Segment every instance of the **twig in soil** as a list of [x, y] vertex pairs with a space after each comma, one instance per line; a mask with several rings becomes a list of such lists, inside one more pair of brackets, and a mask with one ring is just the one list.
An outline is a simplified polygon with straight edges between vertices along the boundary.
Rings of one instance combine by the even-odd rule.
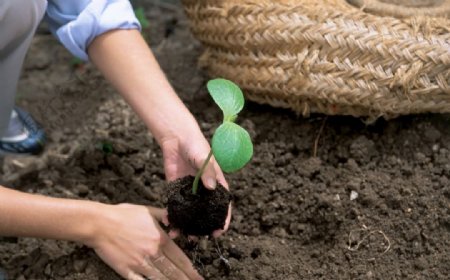
[[[380, 255], [382, 255], [386, 253], [390, 250], [391, 246], [391, 244], [390, 240], [385, 233], [381, 230], [371, 230], [370, 232], [368, 227], [364, 225], [363, 224], [363, 229], [354, 230], [350, 231], [348, 238], [348, 247], [347, 249], [351, 251], [355, 251], [359, 250], [360, 247], [364, 241], [372, 235], [377, 234], [381, 234], [386, 242], [387, 242], [387, 245], [385, 249]], [[354, 246], [352, 246], [352, 234], [356, 232], [366, 232], [369, 231], [367, 234], [361, 238], [361, 240]]]
[[11, 160], [11, 163], [15, 166], [22, 169], [23, 168], [27, 167], [26, 166], [23, 162], [18, 161], [20, 160], [13, 159], [15, 160]]
[[154, 48], [154, 52], [159, 53], [161, 52], [166, 45], [167, 39], [165, 38], [155, 47]]
[[320, 138], [325, 126], [328, 116], [326, 116], [323, 120], [322, 124], [319, 131], [314, 143], [313, 156], [313, 157], [317, 157], [317, 153], [318, 145]]

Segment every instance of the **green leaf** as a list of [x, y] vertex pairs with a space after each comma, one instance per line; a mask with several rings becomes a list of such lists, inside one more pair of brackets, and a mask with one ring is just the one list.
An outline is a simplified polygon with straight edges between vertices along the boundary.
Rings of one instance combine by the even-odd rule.
[[114, 149], [112, 143], [105, 141], [100, 143], [99, 144], [100, 149], [104, 152], [102, 153], [104, 153], [108, 155], [112, 153], [113, 153]]
[[145, 14], [145, 10], [141, 7], [138, 8], [134, 10], [136, 17], [138, 20], [143, 30], [149, 27], [150, 25], [150, 23], [147, 18]]
[[224, 122], [215, 132], [212, 141], [212, 149], [216, 160], [224, 172], [230, 173], [239, 170], [247, 164], [252, 157], [253, 153], [253, 147], [250, 136], [247, 131], [235, 123], [229, 122]]
[[223, 112], [224, 116], [224, 120], [229, 121], [234, 121], [237, 115], [242, 109], [244, 105], [244, 97], [242, 92], [240, 88], [234, 83], [228, 80], [219, 78], [219, 79], [210, 80], [207, 84], [207, 87], [209, 92], [216, 104], [220, 107]]
[[80, 66], [84, 64], [84, 61], [79, 58], [75, 57], [73, 57], [70, 61], [70, 65], [74, 68]]

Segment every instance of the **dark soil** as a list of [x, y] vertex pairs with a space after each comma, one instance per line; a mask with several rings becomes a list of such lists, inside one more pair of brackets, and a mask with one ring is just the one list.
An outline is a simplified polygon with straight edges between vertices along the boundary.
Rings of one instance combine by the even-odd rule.
[[[197, 245], [177, 240], [208, 279], [281, 279], [286, 280], [309, 279], [450, 279], [450, 115], [407, 116], [388, 121], [381, 120], [366, 126], [360, 119], [314, 115], [306, 119], [287, 111], [248, 102], [238, 121], [249, 131], [254, 141], [254, 159], [242, 170], [227, 177], [234, 200], [233, 219], [228, 232], [218, 240], [204, 239]], [[94, 200], [109, 203], [123, 202], [163, 206], [167, 191], [160, 149], [140, 120], [90, 65], [74, 70], [70, 63], [71, 57], [50, 35], [42, 34], [37, 36], [27, 61], [19, 92], [19, 103], [32, 112], [47, 129], [49, 145], [45, 154], [38, 158], [7, 158], [3, 179], [10, 186], [27, 192], [60, 197]], [[197, 119], [206, 136], [209, 138], [222, 117], [205, 90], [206, 76], [195, 66], [201, 47], [190, 35], [185, 18], [178, 5], [159, 8], [144, 0], [152, 26], [147, 34], [154, 52], [175, 88]], [[0, 269], [8, 274], [8, 279], [116, 280], [120, 278], [97, 258], [94, 252], [78, 244], [66, 242], [25, 238], [0, 240]], [[316, 139], [318, 144], [316, 158], [314, 150]]]
[[231, 200], [231, 194], [219, 183], [214, 191], [206, 189], [201, 181], [199, 181], [197, 194], [192, 194], [192, 185], [194, 181], [194, 176], [188, 176], [170, 183], [169, 184], [167, 208], [168, 210], [168, 217], [171, 227], [179, 229], [184, 234], [198, 236], [208, 236], [212, 234], [214, 230], [224, 229], [225, 221], [227, 216], [229, 204]]

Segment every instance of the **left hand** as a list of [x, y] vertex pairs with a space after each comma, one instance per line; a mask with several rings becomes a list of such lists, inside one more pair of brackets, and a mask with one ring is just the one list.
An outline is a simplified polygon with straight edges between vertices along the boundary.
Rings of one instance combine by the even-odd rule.
[[[198, 169], [200, 169], [207, 157], [211, 149], [210, 146], [204, 137], [201, 135], [197, 137], [184, 137], [183, 139], [176, 137], [166, 139], [160, 143], [163, 152], [165, 173], [168, 181], [172, 181], [182, 177], [190, 175], [195, 176]], [[228, 182], [227, 184], [223, 173], [215, 159], [212, 157], [202, 176], [202, 181], [205, 186], [210, 189], [214, 189], [217, 181], [228, 190], [229, 190]], [[230, 203], [227, 219], [223, 230], [217, 230], [213, 232], [213, 237], [218, 237], [228, 229], [231, 218], [231, 205]], [[178, 232], [172, 232], [170, 235], [175, 238], [178, 234]]]
[[166, 211], [162, 209], [137, 205], [126, 204], [112, 205], [96, 204], [95, 212], [98, 216], [93, 223], [95, 225], [94, 229], [88, 237], [81, 242], [94, 249], [98, 256], [125, 279], [131, 279], [142, 280], [147, 279], [186, 280], [203, 279], [195, 269], [188, 257], [182, 251], [167, 235], [160, 226], [158, 222], [166, 223], [165, 219], [167, 215]]

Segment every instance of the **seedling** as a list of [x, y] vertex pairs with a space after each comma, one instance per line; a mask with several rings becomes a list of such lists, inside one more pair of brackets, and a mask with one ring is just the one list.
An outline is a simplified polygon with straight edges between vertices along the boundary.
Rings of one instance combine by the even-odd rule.
[[145, 14], [145, 10], [141, 7], [140, 7], [136, 9], [135, 8], [134, 12], [138, 20], [142, 27], [142, 29], [147, 29], [150, 25], [150, 23]]
[[103, 141], [99, 143], [98, 142], [98, 147], [104, 154], [108, 155], [113, 153], [114, 149], [112, 143], [111, 143], [107, 141]]
[[198, 236], [211, 235], [215, 230], [224, 228], [231, 198], [230, 192], [218, 183], [216, 191], [210, 191], [205, 188], [199, 188], [200, 180], [206, 166], [213, 155], [224, 172], [230, 173], [238, 170], [245, 166], [253, 155], [253, 146], [249, 135], [247, 131], [235, 123], [238, 114], [244, 106], [244, 98], [242, 92], [238, 86], [230, 81], [223, 79], [215, 79], [208, 82], [207, 89], [215, 102], [223, 112], [223, 122], [216, 130], [212, 138], [210, 152], [195, 177], [187, 176], [169, 183], [169, 187], [167, 204], [168, 218], [171, 226], [184, 234]]
[[73, 57], [70, 61], [69, 63], [71, 67], [71, 68], [76, 69], [81, 68], [85, 63], [84, 61], [79, 58], [75, 57]]
[[219, 78], [219, 79], [210, 80], [207, 84], [207, 88], [214, 101], [223, 112], [223, 123], [215, 130], [212, 140], [211, 149], [207, 158], [200, 169], [197, 173], [193, 183], [192, 190], [193, 194], [197, 194], [198, 186], [199, 181], [208, 163], [213, 155], [221, 168], [224, 172], [231, 173], [237, 171], [245, 166], [251, 160], [253, 153], [253, 145], [249, 133], [242, 127], [235, 123], [238, 113], [243, 109], [244, 103], [244, 97], [240, 88], [234, 83], [228, 80]]

